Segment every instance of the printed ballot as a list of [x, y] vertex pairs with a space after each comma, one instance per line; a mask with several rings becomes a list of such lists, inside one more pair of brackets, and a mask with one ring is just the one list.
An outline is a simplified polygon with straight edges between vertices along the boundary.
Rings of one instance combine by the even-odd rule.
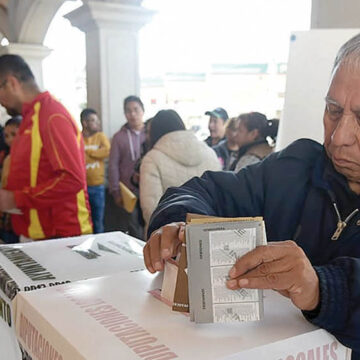
[[[219, 322], [255, 321], [263, 318], [263, 298], [261, 290], [249, 289], [230, 290], [226, 286], [229, 271], [238, 258], [260, 245], [266, 244], [265, 226], [262, 217], [250, 218], [219, 218], [199, 216], [191, 214], [188, 218], [186, 229], [186, 245], [182, 246], [178, 267], [176, 288], [174, 292], [173, 309], [177, 311], [190, 312], [190, 319], [198, 323]], [[170, 265], [166, 264], [166, 273], [170, 270]], [[167, 289], [169, 285], [165, 283], [163, 288]]]

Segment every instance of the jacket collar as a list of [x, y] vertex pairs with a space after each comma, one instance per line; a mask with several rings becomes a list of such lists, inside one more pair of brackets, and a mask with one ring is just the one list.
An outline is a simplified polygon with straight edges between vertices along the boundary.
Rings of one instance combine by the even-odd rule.
[[51, 96], [48, 91], [46, 91], [39, 94], [29, 103], [24, 103], [22, 107], [22, 114], [23, 118], [26, 118], [27, 114], [32, 111], [35, 103], [44, 99], [50, 96]]
[[[121, 127], [121, 131], [125, 131], [125, 133], [128, 129], [131, 133], [136, 134], [135, 130], [131, 129], [128, 123], [126, 123]], [[140, 134], [145, 133], [145, 126], [143, 126], [139, 132]]]

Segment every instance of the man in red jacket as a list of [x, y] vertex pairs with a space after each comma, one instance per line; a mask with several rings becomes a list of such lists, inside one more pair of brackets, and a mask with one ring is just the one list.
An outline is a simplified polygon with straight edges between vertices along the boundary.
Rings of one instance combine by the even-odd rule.
[[2, 55], [0, 59], [0, 104], [6, 108], [9, 115], [22, 114], [23, 120], [17, 136], [12, 144], [10, 170], [6, 189], [0, 189], [0, 211], [6, 211], [16, 208], [22, 213], [12, 215], [12, 221], [15, 232], [19, 235], [36, 240], [60, 237], [74, 236], [93, 232], [86, 184], [86, 176], [83, 139], [80, 132], [71, 116], [61, 103], [56, 100], [47, 92], [40, 92], [30, 68], [22, 58], [16, 55]]

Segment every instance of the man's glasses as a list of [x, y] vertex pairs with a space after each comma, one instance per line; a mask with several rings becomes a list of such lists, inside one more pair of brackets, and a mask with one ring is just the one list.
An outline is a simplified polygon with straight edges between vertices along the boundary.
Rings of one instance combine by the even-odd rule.
[[0, 85], [0, 89], [4, 87], [7, 83], [7, 79], [5, 79]]

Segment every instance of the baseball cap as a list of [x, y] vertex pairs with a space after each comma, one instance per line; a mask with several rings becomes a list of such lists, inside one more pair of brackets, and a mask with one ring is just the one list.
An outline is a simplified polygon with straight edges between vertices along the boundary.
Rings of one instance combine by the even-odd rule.
[[206, 115], [212, 116], [223, 119], [225, 123], [228, 119], [229, 118], [227, 113], [226, 110], [220, 107], [219, 107], [217, 108], [216, 108], [212, 111], [206, 111], [205, 114]]

